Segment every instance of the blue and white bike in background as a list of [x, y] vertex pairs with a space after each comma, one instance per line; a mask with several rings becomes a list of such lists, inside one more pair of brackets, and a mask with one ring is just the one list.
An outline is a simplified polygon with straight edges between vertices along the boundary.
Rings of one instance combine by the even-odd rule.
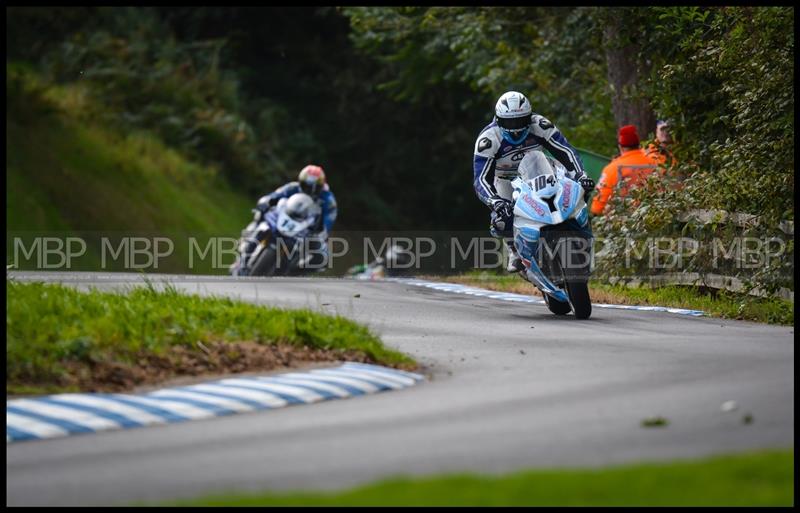
[[577, 319], [590, 318], [592, 308], [588, 287], [588, 281], [593, 267], [592, 250], [592, 237], [584, 191], [579, 183], [568, 178], [562, 165], [541, 152], [535, 151], [527, 154], [520, 164], [519, 169], [520, 176], [512, 181], [514, 204], [514, 220], [513, 227], [514, 243], [525, 267], [519, 274], [540, 290], [550, 311], [558, 315], [564, 315], [572, 311]]
[[327, 246], [325, 240], [325, 234], [315, 229], [320, 223], [321, 211], [312, 198], [304, 193], [297, 193], [288, 198], [282, 198], [274, 207], [263, 213], [258, 208], [253, 209], [254, 219], [243, 231], [239, 243], [237, 259], [230, 268], [230, 273], [234, 276], [274, 276], [281, 275], [294, 276], [322, 270], [320, 265], [326, 263]]

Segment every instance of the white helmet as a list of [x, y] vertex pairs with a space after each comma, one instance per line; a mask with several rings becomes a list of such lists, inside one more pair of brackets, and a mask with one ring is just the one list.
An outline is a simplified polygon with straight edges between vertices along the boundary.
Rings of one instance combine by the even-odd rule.
[[522, 143], [528, 135], [532, 117], [532, 109], [529, 100], [521, 93], [514, 91], [510, 91], [503, 94], [496, 103], [495, 110], [495, 119], [502, 132], [503, 138], [511, 144], [517, 145]]
[[412, 263], [412, 256], [409, 252], [404, 250], [399, 246], [395, 244], [388, 248], [384, 256], [384, 268], [392, 275], [396, 275], [402, 273], [404, 269], [408, 269]]

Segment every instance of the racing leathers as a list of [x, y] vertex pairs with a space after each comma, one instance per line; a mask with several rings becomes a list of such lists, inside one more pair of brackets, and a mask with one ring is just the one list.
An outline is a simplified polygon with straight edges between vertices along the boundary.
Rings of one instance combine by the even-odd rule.
[[[335, 198], [328, 185], [324, 184], [320, 194], [311, 196], [319, 209], [320, 215], [315, 226], [311, 229], [311, 233], [304, 246], [305, 256], [301, 258], [300, 268], [312, 269], [318, 271], [323, 271], [329, 257], [328, 246], [328, 237], [337, 216], [337, 204]], [[262, 197], [258, 200], [257, 208], [265, 213], [283, 198], [288, 198], [295, 194], [304, 192], [301, 187], [299, 182], [295, 181], [286, 184], [273, 192]]]
[[474, 189], [480, 200], [492, 209], [490, 220], [490, 233], [495, 237], [503, 237], [509, 249], [510, 260], [508, 270], [513, 271], [518, 260], [513, 242], [513, 214], [511, 181], [518, 176], [519, 163], [528, 152], [546, 150], [566, 168], [568, 178], [578, 181], [590, 180], [584, 171], [582, 161], [578, 153], [548, 118], [533, 113], [528, 134], [520, 144], [513, 145], [503, 138], [501, 130], [495, 120], [481, 131], [475, 143], [473, 165], [474, 169]]
[[[321, 215], [315, 230], [317, 232], [322, 232], [324, 229], [325, 239], [330, 232], [337, 216], [337, 205], [335, 197], [326, 183], [318, 196], [313, 198], [321, 211]], [[281, 198], [288, 198], [297, 193], [303, 192], [298, 181], [294, 181], [286, 184], [259, 199], [257, 208], [263, 212], [267, 211], [278, 202]]]

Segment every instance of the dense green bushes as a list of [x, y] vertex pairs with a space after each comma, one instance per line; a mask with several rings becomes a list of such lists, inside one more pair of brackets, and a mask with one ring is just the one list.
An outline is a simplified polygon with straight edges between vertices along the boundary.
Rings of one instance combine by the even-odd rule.
[[[139, 129], [152, 130], [168, 144], [182, 150], [195, 160], [218, 167], [234, 185], [244, 188], [256, 184], [261, 185], [256, 192], [261, 192], [267, 184], [278, 185], [278, 169], [271, 169], [261, 154], [269, 152], [270, 139], [258, 136], [256, 128], [242, 114], [245, 101], [240, 92], [236, 76], [221, 65], [224, 40], [184, 42], [176, 40], [169, 27], [151, 10], [125, 8], [106, 14], [108, 22], [95, 30], [75, 32], [43, 58], [44, 73], [56, 82], [83, 85], [91, 99], [86, 105], [84, 116], [93, 121], [100, 120], [124, 131]], [[255, 114], [256, 119], [269, 121], [272, 116]], [[268, 110], [280, 110], [274, 106], [263, 106]]]
[[687, 184], [689, 195], [707, 207], [757, 214], [772, 224], [794, 217], [794, 12], [792, 8], [729, 7], [710, 10], [705, 14], [692, 17], [678, 10], [667, 11], [662, 17], [664, 32], [681, 31], [676, 43], [680, 50], [671, 63], [665, 64], [658, 74], [654, 99], [658, 109], [666, 116], [676, 119], [680, 161], [685, 162], [683, 170], [688, 173], [697, 170], [697, 179]]
[[[694, 205], [755, 214], [772, 223], [793, 217], [793, 9], [781, 7], [673, 7], [573, 8], [517, 7], [203, 8], [88, 8], [83, 10], [16, 8], [9, 9], [9, 54], [36, 63], [60, 82], [85, 85], [86, 115], [125, 127], [145, 128], [202, 162], [214, 164], [232, 181], [255, 195], [294, 175], [308, 160], [324, 164], [341, 206], [340, 226], [368, 228], [483, 229], [486, 213], [471, 191], [471, 151], [477, 131], [490, 119], [493, 102], [501, 92], [515, 87], [530, 94], [536, 110], [552, 118], [574, 145], [609, 155], [615, 150], [615, 125], [631, 121], [612, 116], [611, 104], [644, 98], [655, 115], [672, 119], [680, 174], [688, 176], [681, 193], [648, 201], [651, 210], [634, 214], [627, 228], [647, 216], [650, 230], [673, 222], [670, 212]], [[638, 82], [628, 91], [614, 91], [609, 80], [608, 44], [633, 45], [627, 62], [638, 69]], [[622, 17], [628, 21], [619, 41], [609, 40], [608, 24]]]
[[380, 7], [362, 8], [345, 8], [353, 29], [352, 38], [360, 49], [382, 61], [393, 72], [380, 87], [397, 100], [415, 101], [437, 89], [460, 83], [467, 83], [476, 94], [462, 102], [461, 108], [486, 113], [487, 123], [491, 118], [493, 105], [499, 95], [509, 89], [515, 89], [530, 95], [534, 110], [552, 119], [573, 145], [604, 154], [614, 152], [614, 128], [605, 78], [605, 67], [595, 13], [591, 8], [517, 7], [415, 7], [403, 8]]
[[[661, 116], [672, 119], [677, 144], [674, 149], [678, 165], [668, 173], [674, 178], [685, 177], [678, 189], [658, 177], [652, 180], [650, 186], [635, 192], [627, 208], [618, 205], [614, 213], [595, 223], [596, 231], [610, 242], [607, 262], [621, 262], [626, 249], [622, 241], [625, 236], [686, 236], [710, 243], [716, 238], [725, 249], [732, 248], [736, 238], [781, 239], [786, 249], [780, 258], [764, 259], [763, 265], [744, 266], [722, 273], [711, 252], [699, 254], [685, 270], [720, 273], [740, 277], [750, 286], [774, 290], [781, 286], [793, 288], [793, 240], [779, 229], [781, 221], [794, 219], [794, 17], [792, 8], [762, 8], [736, 7], [707, 9], [670, 7], [653, 9], [653, 29], [659, 45], [665, 48], [647, 84], [654, 106]], [[688, 209], [712, 209], [756, 215], [753, 225], [743, 229], [722, 223], [680, 222], [678, 217]]]
[[[72, 263], [71, 270], [99, 270], [101, 265], [100, 237], [145, 236], [169, 236], [176, 243], [175, 252], [158, 267], [159, 272], [186, 272], [190, 251], [188, 237], [235, 237], [248, 221], [253, 199], [233, 189], [217, 170], [186, 158], [183, 153], [167, 145], [154, 133], [144, 130], [114, 130], [101, 123], [82, 120], [89, 100], [81, 88], [74, 85], [58, 86], [43, 81], [27, 66], [7, 66], [6, 175], [6, 262], [27, 270], [37, 264], [37, 257], [19, 257], [15, 239], [28, 248], [37, 236], [82, 237], [88, 243], [87, 254]], [[212, 268], [210, 258], [194, 266], [194, 273], [223, 272]], [[107, 263], [106, 270], [120, 270], [124, 259]]]
[[[594, 223], [605, 248], [598, 270], [618, 275], [660, 272], [651, 268], [621, 266], [632, 248], [630, 238], [693, 236], [712, 247], [715, 238], [729, 250], [737, 237], [780, 237], [786, 245], [784, 254], [759, 266], [728, 270], [754, 287], [792, 286], [793, 241], [777, 229], [780, 222], [794, 217], [794, 145], [793, 140], [794, 10], [787, 7], [671, 7], [571, 8], [513, 7], [509, 8], [375, 7], [345, 9], [353, 28], [352, 37], [360, 49], [382, 61], [394, 73], [381, 86], [398, 100], [413, 101], [451, 83], [468, 83], [479, 95], [464, 107], [477, 108], [477, 99], [486, 102], [504, 90], [516, 88], [530, 94], [536, 110], [552, 117], [573, 144], [608, 154], [614, 151], [615, 125], [638, 124], [654, 116], [671, 119], [678, 165], [664, 178], [656, 177], [625, 202], [616, 201], [616, 212]], [[759, 223], [744, 230], [719, 223], [681, 222], [679, 218], [686, 210], [699, 208], [753, 214]], [[702, 253], [679, 271], [720, 272], [710, 255]], [[654, 126], [641, 129], [643, 139], [654, 131]], [[616, 106], [611, 117], [611, 98]]]

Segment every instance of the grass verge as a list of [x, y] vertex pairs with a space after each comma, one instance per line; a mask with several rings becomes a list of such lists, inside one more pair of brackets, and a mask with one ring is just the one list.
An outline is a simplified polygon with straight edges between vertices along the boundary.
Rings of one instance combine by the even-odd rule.
[[[794, 325], [794, 311], [792, 302], [776, 298], [762, 298], [725, 291], [705, 290], [699, 287], [685, 286], [666, 286], [653, 289], [646, 285], [635, 288], [590, 281], [590, 295], [593, 303], [601, 303], [631, 305], [650, 305], [701, 310], [713, 317], [753, 321], [772, 324]], [[486, 272], [475, 271], [455, 276], [433, 276], [426, 279], [462, 284], [492, 290], [530, 295], [541, 295], [536, 288], [516, 275], [508, 274], [500, 275]]]
[[[325, 315], [306, 310], [283, 310], [234, 301], [226, 298], [186, 295], [169, 286], [160, 291], [151, 285], [134, 288], [125, 294], [95, 291], [84, 292], [58, 284], [24, 283], [7, 280], [7, 394], [53, 393], [71, 391], [117, 391], [183, 374], [194, 375], [290, 366], [299, 361], [327, 361], [347, 359], [409, 369], [415, 368], [415, 362], [401, 353], [386, 348], [369, 329], [343, 317]], [[273, 351], [269, 354], [263, 353], [266, 346]]]
[[111, 237], [115, 249], [121, 236], [168, 237], [175, 243], [173, 254], [162, 259], [157, 268], [161, 272], [187, 272], [203, 274], [219, 274], [225, 271], [207, 259], [189, 259], [192, 250], [189, 239], [194, 236], [200, 248], [205, 248], [209, 237], [236, 237], [253, 216], [250, 212], [255, 200], [234, 189], [224, 180], [218, 168], [200, 165], [169, 146], [152, 133], [144, 131], [123, 133], [86, 116], [87, 106], [79, 88], [47, 84], [35, 74], [7, 64], [6, 183], [7, 261], [23, 269], [39, 268], [35, 259], [18, 258], [16, 239], [27, 249], [39, 236], [80, 237], [89, 243], [86, 254], [72, 262], [71, 270], [126, 270], [119, 260], [101, 260], [101, 236]]
[[562, 506], [793, 506], [793, 450], [761, 452], [715, 457], [694, 461], [681, 461], [662, 464], [637, 464], [595, 470], [583, 469], [526, 471], [498, 477], [489, 477], [465, 474], [418, 479], [404, 478], [393, 479], [339, 493], [299, 493], [251, 495], [237, 494], [223, 495], [173, 503], [177, 505], [214, 506], [228, 505], [235, 506]]

